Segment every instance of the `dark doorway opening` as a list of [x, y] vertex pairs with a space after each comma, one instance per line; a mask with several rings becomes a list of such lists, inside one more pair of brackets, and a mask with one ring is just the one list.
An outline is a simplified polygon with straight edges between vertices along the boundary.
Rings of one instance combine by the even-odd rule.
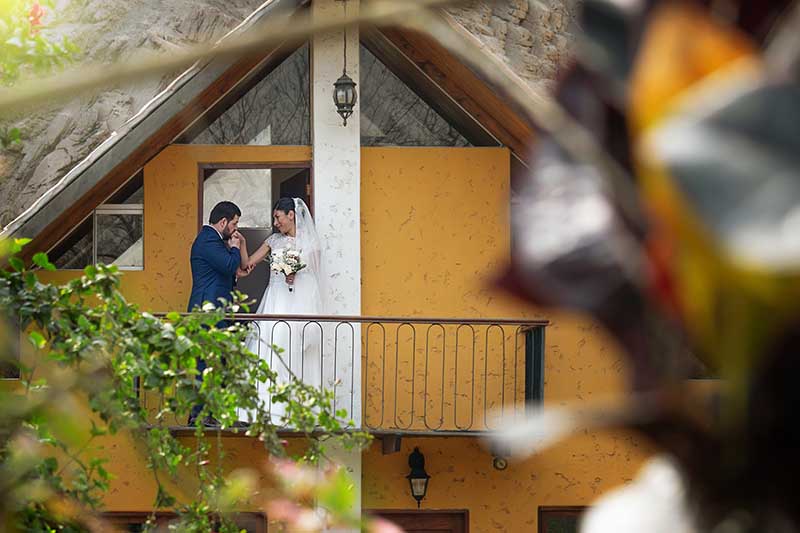
[[[203, 180], [201, 204], [204, 208], [200, 219], [206, 224], [211, 208], [222, 200], [234, 201], [242, 211], [239, 228], [246, 240], [249, 254], [255, 252], [272, 232], [272, 207], [280, 197], [285, 196], [303, 199], [313, 212], [311, 201], [311, 168], [302, 166], [254, 165], [208, 164], [201, 167], [201, 175]], [[250, 301], [250, 312], [256, 312], [269, 282], [270, 272], [269, 266], [266, 260], [257, 266], [250, 275], [239, 280], [235, 288], [248, 296]]]

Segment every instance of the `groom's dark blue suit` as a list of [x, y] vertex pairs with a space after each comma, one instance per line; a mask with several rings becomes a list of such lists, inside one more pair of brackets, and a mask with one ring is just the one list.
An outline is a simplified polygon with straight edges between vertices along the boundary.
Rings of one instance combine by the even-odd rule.
[[[209, 301], [217, 307], [223, 306], [219, 299], [230, 300], [235, 281], [235, 275], [240, 262], [240, 251], [237, 247], [228, 248], [215, 228], [208, 226], [203, 226], [192, 245], [190, 259], [192, 275], [192, 289], [188, 305], [188, 312]], [[202, 374], [206, 367], [205, 360], [197, 359], [197, 368], [200, 373], [197, 379], [201, 379]], [[202, 409], [203, 405], [195, 405], [190, 415], [190, 422], [197, 416]], [[227, 324], [222, 320], [216, 327], [223, 327]]]
[[217, 231], [212, 226], [203, 226], [192, 246], [190, 256], [192, 276], [192, 289], [188, 305], [189, 312], [207, 301], [218, 307], [221, 305], [219, 299], [230, 300], [235, 280], [235, 275], [240, 263], [240, 251], [237, 247], [228, 248], [225, 244]]

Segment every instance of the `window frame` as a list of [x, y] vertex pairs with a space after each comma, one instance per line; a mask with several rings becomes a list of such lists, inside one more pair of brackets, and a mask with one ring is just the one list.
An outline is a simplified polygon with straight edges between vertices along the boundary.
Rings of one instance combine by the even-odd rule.
[[581, 517], [589, 508], [589, 506], [581, 505], [568, 505], [566, 506], [539, 506], [537, 512], [537, 529], [538, 533], [548, 533], [543, 520], [547, 514], [574, 516]]
[[[92, 211], [92, 264], [97, 264], [98, 252], [98, 230], [99, 226], [98, 221], [98, 215], [137, 215], [141, 217], [144, 228], [144, 204], [102, 204]], [[144, 270], [144, 254], [143, 254], [141, 267], [137, 266], [118, 266], [119, 271], [140, 271]], [[144, 239], [144, 230], [141, 238]]]
[[9, 348], [9, 360], [7, 364], [9, 369], [12, 367], [12, 359], [16, 356], [16, 375], [14, 376], [5, 372], [6, 368], [0, 368], [0, 382], [19, 381], [22, 377], [22, 369], [21, 365], [22, 357], [22, 343], [21, 341], [22, 331], [18, 317], [11, 314], [7, 314], [3, 313], [3, 317], [4, 327], [7, 328], [7, 337]]
[[[177, 513], [166, 511], [157, 511], [153, 512], [145, 511], [136, 512], [120, 511], [109, 511], [101, 514], [101, 518], [111, 523], [112, 526], [118, 527], [127, 523], [142, 521], [143, 524], [151, 515], [155, 515], [156, 523], [162, 522], [167, 522], [177, 517]], [[267, 533], [268, 529], [268, 518], [265, 512], [257, 511], [241, 511], [234, 514], [245, 518], [253, 523], [255, 533]], [[237, 527], [241, 527], [241, 523], [237, 523]]]
[[[125, 199], [131, 196], [140, 189], [144, 192], [144, 177], [142, 168], [135, 173], [101, 203], [94, 208], [52, 246], [47, 251], [51, 262], [55, 263], [58, 259], [53, 256], [54, 250], [65, 254], [69, 248], [62, 248], [62, 244], [70, 239], [77, 230], [85, 223], [90, 222], [92, 227], [89, 231], [92, 240], [91, 265], [97, 265], [98, 228], [97, 215], [139, 215], [142, 219], [142, 239], [144, 239], [144, 198], [141, 203], [124, 203]], [[127, 267], [117, 266], [122, 271], [143, 271], [145, 267], [145, 259], [143, 250], [142, 267]], [[78, 268], [58, 268], [58, 270], [68, 272], [82, 272], [85, 267]], [[80, 241], [80, 237], [74, 241], [73, 245]], [[121, 198], [123, 203], [118, 203]], [[119, 197], [124, 194], [123, 198]]]

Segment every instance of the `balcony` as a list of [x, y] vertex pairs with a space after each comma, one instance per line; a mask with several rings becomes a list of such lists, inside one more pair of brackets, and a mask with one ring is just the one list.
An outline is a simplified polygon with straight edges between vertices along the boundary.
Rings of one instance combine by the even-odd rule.
[[[540, 320], [335, 316], [286, 316], [239, 314], [234, 318], [247, 323], [270, 344], [281, 346], [285, 351], [279, 356], [262, 343], [257, 351], [277, 371], [292, 369], [293, 375], [309, 384], [335, 390], [335, 409], [344, 409], [365, 429], [378, 434], [415, 435], [458, 435], [481, 434], [522, 416], [527, 405], [541, 402], [543, 384], [544, 332], [548, 322]], [[162, 400], [141, 394], [142, 400], [154, 410]]]

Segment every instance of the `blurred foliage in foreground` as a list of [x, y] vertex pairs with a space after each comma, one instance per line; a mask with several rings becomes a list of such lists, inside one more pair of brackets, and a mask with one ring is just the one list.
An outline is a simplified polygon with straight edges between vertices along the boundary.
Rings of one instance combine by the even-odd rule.
[[[323, 392], [299, 382], [277, 383], [275, 374], [262, 359], [243, 348], [247, 329], [237, 324], [219, 330], [215, 325], [242, 304], [188, 315], [170, 314], [163, 320], [138, 310], [119, 293], [119, 274], [114, 266], [87, 266], [83, 276], [62, 286], [41, 283], [17, 256], [26, 241], [1, 241], [10, 269], [0, 271], [0, 309], [14, 327], [4, 329], [3, 355], [12, 344], [20, 328], [34, 347], [31, 358], [9, 355], [4, 364], [18, 366], [20, 381], [5, 383], [0, 392], [0, 529], [11, 531], [79, 531], [103, 529], [97, 512], [114, 476], [114, 465], [103, 448], [107, 435], [128, 436], [141, 453], [158, 491], [152, 509], [175, 511], [179, 531], [237, 531], [231, 519], [242, 506], [264, 510], [267, 502], [256, 483], [258, 471], [239, 471], [227, 476], [222, 467], [225, 455], [219, 431], [205, 431], [201, 421], [207, 414], [221, 421], [222, 429], [232, 427], [240, 408], [256, 414], [250, 427], [238, 429], [264, 442], [265, 462], [254, 467], [275, 474], [265, 458], [287, 458], [286, 446], [270, 423], [266, 408], [257, 391], [257, 385], [265, 383], [275, 400], [286, 403], [286, 423], [307, 436], [302, 453], [295, 461], [315, 468], [324, 458], [324, 441], [348, 448], [363, 446], [369, 439], [331, 410], [332, 391]], [[314, 498], [329, 511], [324, 521], [360, 525], [346, 494], [352, 493], [352, 483], [338, 469], [315, 479], [305, 491], [331, 493], [339, 497]], [[184, 420], [192, 406], [202, 404], [193, 439], [178, 439], [169, 427], [176, 420]], [[163, 399], [156, 410], [147, 410], [140, 396], [150, 394]], [[33, 264], [45, 270], [55, 269], [44, 254], [35, 254]], [[208, 363], [202, 382], [197, 381], [196, 360], [201, 357]], [[294, 503], [302, 508], [307, 501]]]

